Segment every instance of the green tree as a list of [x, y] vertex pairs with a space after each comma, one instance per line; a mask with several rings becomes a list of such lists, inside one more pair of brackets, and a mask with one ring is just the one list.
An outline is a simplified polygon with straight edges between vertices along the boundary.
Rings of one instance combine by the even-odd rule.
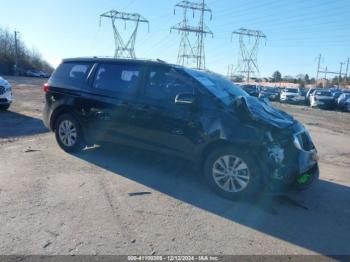
[[306, 84], [310, 84], [310, 78], [308, 74], [306, 74], [304, 78], [304, 80]]
[[274, 72], [272, 76], [273, 80], [273, 82], [280, 82], [282, 79], [282, 75], [278, 70]]

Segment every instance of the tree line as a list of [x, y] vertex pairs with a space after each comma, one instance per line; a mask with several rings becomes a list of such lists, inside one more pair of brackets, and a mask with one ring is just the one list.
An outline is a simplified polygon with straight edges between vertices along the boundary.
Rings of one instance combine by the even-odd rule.
[[[276, 83], [280, 82], [284, 82], [298, 84], [302, 87], [310, 84], [315, 85], [316, 83], [316, 79], [314, 78], [310, 78], [308, 74], [300, 74], [295, 77], [289, 76], [283, 76], [282, 78], [282, 74], [278, 71], [275, 71], [272, 76], [270, 81]], [[330, 86], [337, 86], [338, 84], [343, 85], [347, 85], [349, 84], [349, 80], [348, 78], [335, 76], [331, 79], [327, 79], [327, 84]], [[319, 87], [323, 87], [323, 82], [319, 80], [317, 84]]]
[[[14, 33], [6, 29], [0, 28], [0, 74], [11, 75], [17, 74], [23, 75], [26, 70], [36, 70], [51, 73], [53, 70], [52, 66], [46, 61], [42, 57], [38, 51], [34, 49], [29, 49], [25, 44], [20, 38], [16, 38]], [[16, 65], [16, 60], [17, 61], [17, 68]]]

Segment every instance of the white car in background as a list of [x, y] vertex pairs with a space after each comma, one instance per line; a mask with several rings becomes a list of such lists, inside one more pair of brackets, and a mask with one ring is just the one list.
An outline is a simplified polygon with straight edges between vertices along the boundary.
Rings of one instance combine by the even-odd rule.
[[10, 106], [13, 100], [12, 91], [11, 84], [10, 86], [9, 82], [4, 79], [5, 78], [0, 77], [0, 110], [7, 110]]
[[282, 90], [280, 97], [280, 102], [283, 103], [287, 103], [300, 104], [304, 102], [305, 101], [305, 97], [303, 96], [298, 88], [286, 88]]
[[311, 95], [310, 96], [310, 106], [313, 107], [317, 107], [327, 109], [331, 109], [335, 108], [336, 104], [335, 99], [332, 94], [331, 91], [327, 90], [317, 90]]

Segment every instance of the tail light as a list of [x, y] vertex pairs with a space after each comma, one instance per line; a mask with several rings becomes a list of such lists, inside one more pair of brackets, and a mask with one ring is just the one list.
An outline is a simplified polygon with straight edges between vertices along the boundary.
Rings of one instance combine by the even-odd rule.
[[50, 89], [50, 87], [48, 83], [45, 83], [43, 86], [43, 90], [46, 94]]

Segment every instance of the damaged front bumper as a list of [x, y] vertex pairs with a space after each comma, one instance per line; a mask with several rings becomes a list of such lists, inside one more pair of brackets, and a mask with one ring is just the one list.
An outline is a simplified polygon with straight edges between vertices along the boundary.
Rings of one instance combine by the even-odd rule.
[[307, 130], [301, 124], [296, 124], [293, 129], [296, 130], [291, 138], [284, 141], [273, 140], [271, 134], [267, 153], [267, 159], [268, 167], [265, 171], [265, 184], [271, 192], [284, 192], [292, 190], [302, 191], [308, 189], [317, 181], [319, 177], [318, 156], [317, 151]]

